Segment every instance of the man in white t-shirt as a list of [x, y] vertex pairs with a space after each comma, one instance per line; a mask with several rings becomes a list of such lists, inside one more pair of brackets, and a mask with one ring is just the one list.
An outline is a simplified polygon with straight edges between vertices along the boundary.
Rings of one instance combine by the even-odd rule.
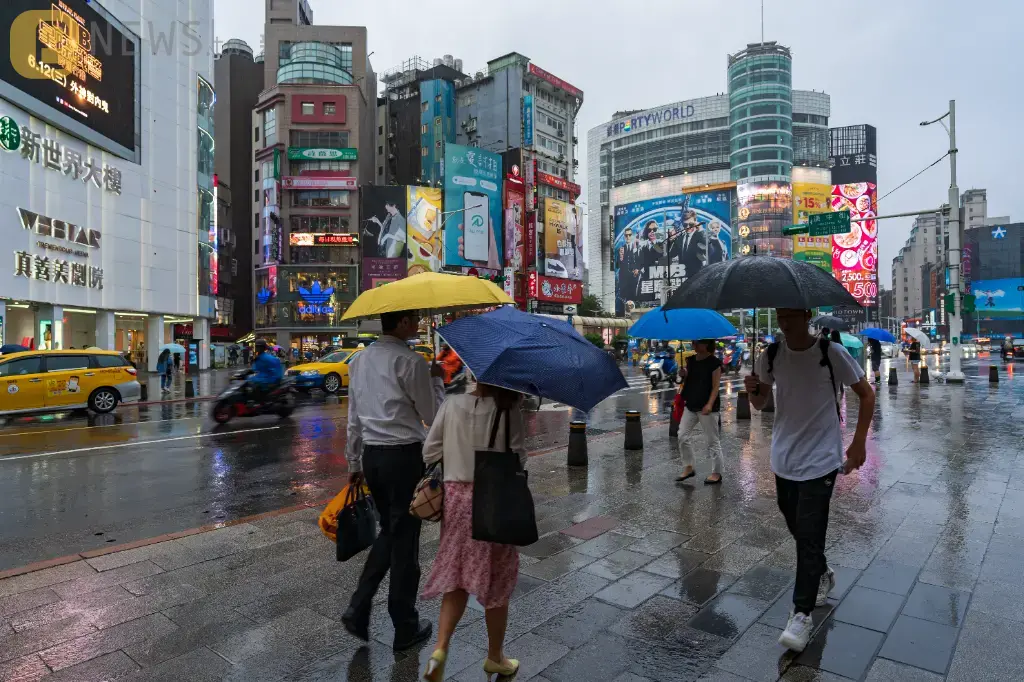
[[[875, 405], [875, 397], [863, 370], [841, 345], [809, 333], [811, 310], [777, 309], [778, 323], [784, 337], [781, 342], [771, 345], [758, 359], [753, 375], [745, 377], [745, 385], [754, 409], [763, 409], [774, 386], [776, 407], [771, 448], [771, 468], [776, 477], [778, 505], [797, 544], [797, 570], [793, 598], [793, 612], [779, 642], [793, 651], [803, 651], [812, 633], [811, 611], [817, 605], [823, 605], [835, 583], [834, 574], [827, 564], [824, 552], [830, 501], [836, 477], [840, 472], [848, 474], [863, 465], [866, 457], [865, 444]], [[843, 435], [837, 394], [839, 386], [850, 386], [860, 401], [856, 431], [843, 461]]]

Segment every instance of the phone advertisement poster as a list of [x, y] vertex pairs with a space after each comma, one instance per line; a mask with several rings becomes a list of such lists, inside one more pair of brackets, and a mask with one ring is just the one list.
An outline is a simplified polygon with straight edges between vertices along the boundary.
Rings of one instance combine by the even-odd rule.
[[578, 280], [582, 280], [583, 264], [581, 221], [578, 206], [546, 197], [544, 215], [544, 228], [545, 274], [550, 277]]
[[497, 271], [503, 268], [502, 171], [503, 167], [500, 155], [473, 147], [449, 144], [445, 148], [445, 166], [444, 203], [448, 216], [444, 232], [444, 265], [458, 266]]

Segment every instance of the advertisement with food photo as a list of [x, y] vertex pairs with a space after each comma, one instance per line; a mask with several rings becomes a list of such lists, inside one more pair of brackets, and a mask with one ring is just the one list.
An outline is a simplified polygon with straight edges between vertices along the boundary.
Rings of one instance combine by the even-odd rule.
[[833, 211], [849, 211], [851, 218], [851, 230], [844, 234], [837, 234], [832, 236], [832, 269], [835, 276], [863, 307], [875, 306], [877, 295], [877, 268], [878, 254], [877, 235], [878, 223], [876, 219], [877, 190], [875, 184], [865, 182], [832, 185], [831, 206]]
[[545, 272], [547, 276], [578, 280], [582, 279], [583, 263], [582, 240], [579, 210], [575, 205], [546, 197], [544, 215]]
[[442, 264], [442, 247], [439, 220], [441, 209], [442, 194], [440, 189], [427, 187], [408, 186], [408, 218], [407, 222], [408, 272], [409, 276], [425, 272], [439, 272]]

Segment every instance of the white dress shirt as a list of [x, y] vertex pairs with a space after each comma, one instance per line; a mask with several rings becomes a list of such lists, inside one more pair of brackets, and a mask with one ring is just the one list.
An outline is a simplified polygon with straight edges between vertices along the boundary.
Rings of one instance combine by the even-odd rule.
[[429, 364], [403, 341], [391, 336], [384, 335], [355, 356], [350, 365], [349, 400], [346, 455], [350, 472], [362, 471], [363, 445], [397, 445], [424, 442], [427, 427], [432, 423], [445, 395], [443, 381], [439, 378], [431, 378]]
[[[474, 482], [475, 451], [488, 449], [490, 434], [496, 410], [493, 398], [464, 394], [450, 397], [442, 405], [424, 443], [423, 460], [428, 465], [443, 459], [444, 480], [456, 482]], [[524, 469], [527, 461], [524, 438], [525, 429], [523, 414], [520, 409], [511, 409], [509, 413], [511, 422], [511, 430], [509, 435], [510, 449], [518, 454]], [[503, 416], [496, 435], [493, 451], [503, 452], [505, 445], [505, 431], [509, 427]]]

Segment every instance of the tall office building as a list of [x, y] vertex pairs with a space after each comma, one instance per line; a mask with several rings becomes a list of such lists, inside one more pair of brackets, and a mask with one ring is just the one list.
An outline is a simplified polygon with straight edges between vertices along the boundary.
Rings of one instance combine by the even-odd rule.
[[375, 178], [377, 80], [368, 59], [366, 27], [316, 26], [306, 0], [266, 0], [264, 75], [266, 85], [251, 114], [255, 150], [252, 171], [257, 186], [253, 193], [255, 333], [286, 348], [304, 349], [339, 343], [343, 336], [356, 334], [357, 325], [340, 319], [359, 291], [359, 206], [357, 188]]
[[250, 213], [253, 179], [252, 165], [254, 138], [249, 122], [264, 82], [264, 65], [261, 58], [257, 60], [252, 50], [244, 41], [233, 39], [226, 42], [214, 61], [215, 82], [217, 86], [217, 106], [215, 112], [215, 171], [217, 179], [217, 199], [220, 213], [216, 238], [218, 289], [215, 301], [216, 318], [211, 328], [211, 337], [216, 340], [235, 340], [252, 331], [253, 319], [252, 269], [253, 253], [251, 237], [254, 221]]

